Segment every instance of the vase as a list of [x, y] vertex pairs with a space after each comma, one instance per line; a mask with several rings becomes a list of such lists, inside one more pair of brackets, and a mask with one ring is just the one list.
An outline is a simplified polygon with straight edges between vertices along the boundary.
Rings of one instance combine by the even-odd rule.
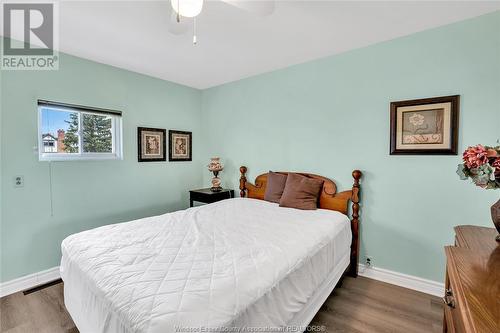
[[499, 233], [499, 235], [496, 236], [496, 241], [500, 243], [500, 198], [496, 203], [491, 206], [491, 214], [493, 222], [496, 228]]

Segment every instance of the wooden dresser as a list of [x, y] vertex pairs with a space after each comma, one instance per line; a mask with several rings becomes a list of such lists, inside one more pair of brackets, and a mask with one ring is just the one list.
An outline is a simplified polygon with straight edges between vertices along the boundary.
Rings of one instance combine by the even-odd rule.
[[445, 247], [447, 262], [446, 280], [445, 284], [446, 290], [443, 300], [445, 302], [443, 332], [469, 332], [486, 333], [491, 332], [500, 333], [500, 243], [495, 241], [496, 229], [474, 226], [456, 226], [455, 231], [455, 246], [449, 246]]

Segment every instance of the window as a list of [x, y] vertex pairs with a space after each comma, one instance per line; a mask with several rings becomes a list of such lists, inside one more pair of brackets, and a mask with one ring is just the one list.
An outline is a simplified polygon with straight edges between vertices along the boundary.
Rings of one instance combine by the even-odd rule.
[[122, 124], [121, 111], [108, 110], [39, 100], [38, 105], [39, 131], [38, 135], [39, 141], [39, 160], [44, 161], [79, 160], [122, 159]]

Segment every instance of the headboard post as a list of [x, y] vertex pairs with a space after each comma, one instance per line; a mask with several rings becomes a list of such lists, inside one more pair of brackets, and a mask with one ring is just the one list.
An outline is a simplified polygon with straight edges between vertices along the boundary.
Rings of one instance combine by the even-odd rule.
[[241, 166], [239, 170], [240, 170], [240, 183], [239, 187], [240, 191], [240, 197], [245, 197], [246, 191], [246, 181], [247, 181], [246, 177], [247, 167], [245, 166]]
[[349, 274], [354, 277], [357, 277], [358, 273], [359, 255], [359, 194], [360, 188], [359, 181], [362, 176], [362, 172], [359, 170], [354, 170], [352, 173], [354, 180], [351, 199], [352, 203], [352, 216], [351, 225], [352, 237], [351, 252]]

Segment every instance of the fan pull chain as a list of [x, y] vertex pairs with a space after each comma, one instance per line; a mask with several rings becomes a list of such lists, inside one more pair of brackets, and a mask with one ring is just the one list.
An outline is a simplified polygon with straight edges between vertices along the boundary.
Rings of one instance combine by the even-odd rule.
[[193, 45], [196, 45], [197, 43], [196, 28], [196, 18], [197, 17], [193, 18]]

